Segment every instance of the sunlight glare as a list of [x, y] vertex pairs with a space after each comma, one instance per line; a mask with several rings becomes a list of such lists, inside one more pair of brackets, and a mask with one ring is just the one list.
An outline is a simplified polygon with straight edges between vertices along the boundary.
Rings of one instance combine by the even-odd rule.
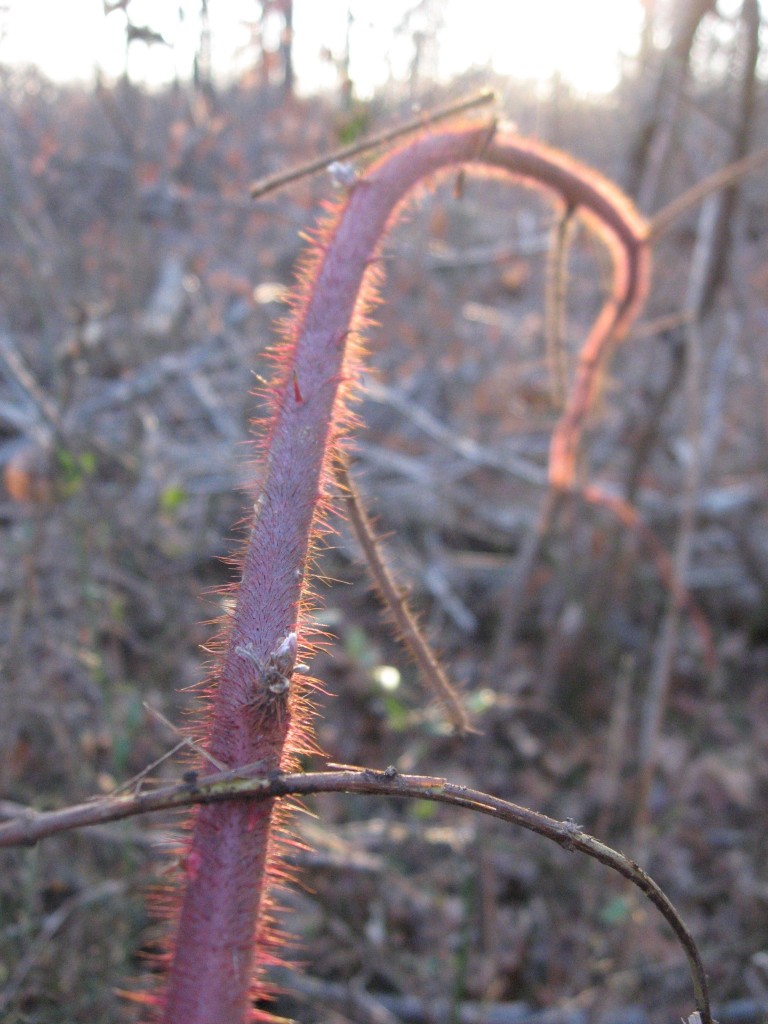
[[[633, 56], [637, 48], [642, 21], [642, 0], [445, 0], [431, 9], [443, 16], [436, 47], [426, 47], [427, 57], [420, 73], [446, 81], [473, 68], [489, 69], [512, 78], [546, 85], [556, 74], [580, 94], [608, 93], [619, 81], [621, 55]], [[301, 93], [338, 88], [338, 72], [334, 64], [344, 52], [348, 10], [353, 15], [350, 31], [351, 74], [358, 97], [367, 98], [390, 80], [408, 81], [414, 52], [413, 31], [431, 32], [434, 26], [413, 16], [401, 33], [394, 33], [408, 11], [416, 10], [410, 0], [294, 0], [294, 63]], [[54, 80], [91, 80], [97, 67], [109, 76], [119, 75], [125, 67], [125, 18], [120, 12], [104, 17], [102, 0], [8, 0], [4, 8], [0, 59], [9, 63], [33, 63]], [[134, 24], [149, 25], [172, 45], [132, 48], [129, 71], [136, 80], [153, 86], [189, 74], [199, 36], [199, 0], [160, 3], [156, 0], [132, 0], [130, 11]], [[247, 23], [257, 18], [258, 6], [251, 0], [229, 0], [209, 5], [215, 71], [226, 81], [252, 65], [255, 55], [249, 47]]]
[[494, 0], [452, 0], [451, 7], [457, 11], [464, 8], [464, 17], [447, 18], [447, 28], [452, 29], [445, 40], [445, 62], [456, 67], [460, 60], [481, 65], [488, 63], [498, 73], [519, 80], [547, 82], [557, 74], [577, 92], [584, 94], [607, 93], [617, 85], [620, 77], [620, 55], [634, 55], [637, 49], [643, 18], [642, 0], [510, 0], [506, 4]]

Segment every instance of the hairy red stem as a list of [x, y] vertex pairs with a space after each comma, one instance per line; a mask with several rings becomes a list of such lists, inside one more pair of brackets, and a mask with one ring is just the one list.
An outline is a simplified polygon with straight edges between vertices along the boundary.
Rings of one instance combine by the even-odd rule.
[[[359, 355], [354, 332], [364, 326], [366, 308], [373, 299], [373, 267], [380, 245], [408, 192], [425, 177], [460, 165], [548, 187], [579, 212], [586, 212], [609, 241], [615, 264], [614, 290], [589, 338], [590, 360], [624, 329], [639, 308], [645, 286], [647, 254], [644, 224], [617, 189], [598, 175], [548, 147], [474, 123], [426, 134], [381, 159], [351, 190], [345, 205], [319, 238], [283, 352], [283, 383], [277, 388], [262, 480], [244, 560], [235, 611], [225, 626], [211, 693], [211, 715], [207, 749], [226, 769], [259, 762], [265, 773], [288, 768], [297, 752], [309, 743], [304, 683], [289, 685], [296, 652], [291, 635], [307, 631], [301, 615], [308, 564], [327, 501], [331, 461], [338, 438], [352, 421], [347, 405]], [[272, 833], [273, 805], [231, 802], [200, 808], [186, 858], [185, 887], [163, 1003], [164, 1024], [240, 1024], [251, 1017], [252, 978], [268, 936], [263, 923], [268, 917], [267, 893], [276, 873]], [[567, 427], [553, 451], [560, 467], [557, 483], [568, 482], [575, 442], [589, 406], [589, 385], [584, 372], [562, 420]]]

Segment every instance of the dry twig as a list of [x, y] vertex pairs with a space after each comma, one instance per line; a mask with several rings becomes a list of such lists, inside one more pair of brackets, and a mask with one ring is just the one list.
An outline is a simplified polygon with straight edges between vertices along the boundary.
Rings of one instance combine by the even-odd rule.
[[365, 768], [314, 773], [260, 775], [261, 764], [204, 777], [189, 776], [186, 782], [152, 791], [101, 799], [51, 812], [36, 812], [30, 809], [18, 818], [0, 825], [0, 847], [34, 844], [43, 838], [72, 829], [157, 811], [247, 798], [262, 801], [293, 795], [338, 792], [414, 798], [448, 804], [479, 812], [522, 827], [551, 840], [566, 850], [581, 852], [602, 863], [633, 883], [659, 911], [672, 929], [686, 955], [692, 980], [696, 1007], [704, 1024], [712, 1024], [707, 981], [698, 948], [676, 909], [654, 880], [632, 860], [589, 835], [571, 820], [560, 821], [494, 796], [437, 777], [401, 775], [393, 767], [380, 771]]
[[425, 127], [469, 110], [495, 101], [496, 95], [493, 90], [485, 89], [475, 95], [433, 110], [396, 127], [326, 154], [319, 158], [299, 166], [256, 181], [250, 187], [251, 198], [259, 198], [276, 189], [300, 179], [326, 169], [335, 162], [346, 160], [361, 153], [381, 146], [403, 136], [420, 130]]

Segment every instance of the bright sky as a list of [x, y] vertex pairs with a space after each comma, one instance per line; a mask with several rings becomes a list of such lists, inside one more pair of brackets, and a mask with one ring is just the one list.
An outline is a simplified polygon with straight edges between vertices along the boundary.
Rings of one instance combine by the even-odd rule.
[[[446, 77], [490, 63], [497, 72], [546, 83], [556, 71], [579, 92], [607, 92], [618, 82], [619, 56], [635, 54], [642, 18], [642, 0], [444, 0], [444, 27], [440, 38], [438, 75]], [[109, 76], [119, 76], [125, 66], [124, 15], [119, 11], [104, 17], [102, 0], [6, 0], [7, 11], [0, 13], [0, 60], [7, 63], [33, 63], [55, 80], [91, 80], [96, 66]], [[324, 47], [339, 57], [343, 51], [348, 9], [352, 9], [351, 73], [359, 95], [367, 96], [391, 74], [405, 79], [412, 50], [408, 34], [395, 43], [392, 30], [415, 3], [411, 0], [295, 0], [295, 66], [300, 89], [306, 92], [336, 85], [335, 71], [320, 55]], [[188, 76], [198, 37], [200, 0], [130, 0], [132, 23], [152, 27], [173, 44], [171, 48], [133, 44], [130, 69], [134, 80], [155, 84], [172, 79], [176, 71]], [[218, 73], [237, 72], [252, 64], [247, 24], [259, 9], [255, 0], [208, 0], [214, 50], [214, 65]]]

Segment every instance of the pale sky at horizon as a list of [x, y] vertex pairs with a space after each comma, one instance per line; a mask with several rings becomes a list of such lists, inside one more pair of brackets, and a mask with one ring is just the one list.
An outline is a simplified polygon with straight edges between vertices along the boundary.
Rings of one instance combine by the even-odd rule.
[[[620, 56], [635, 54], [642, 20], [642, 0], [449, 0], [445, 0], [445, 26], [440, 38], [438, 75], [446, 79], [473, 68], [491, 65], [495, 71], [520, 79], [548, 82], [556, 71], [579, 93], [608, 93], [619, 80]], [[101, 0], [9, 0], [2, 21], [4, 35], [0, 48], [0, 60], [5, 63], [32, 63], [54, 80], [92, 81], [97, 66], [107, 77], [121, 74], [125, 65], [124, 16], [120, 11], [105, 17]], [[393, 42], [393, 28], [413, 3], [407, 0], [295, 0], [295, 66], [300, 90], [307, 92], [336, 86], [335, 69], [319, 55], [324, 47], [338, 56], [343, 50], [348, 7], [354, 12], [351, 73], [359, 95], [366, 96], [386, 82], [390, 66], [396, 78], [405, 79], [412, 50], [408, 37]], [[174, 45], [168, 47], [133, 44], [131, 60], [131, 77], [151, 85], [171, 80], [177, 71], [188, 77], [198, 35], [199, 0], [130, 0], [132, 23], [152, 27]], [[254, 18], [254, 0], [209, 0], [216, 72], [237, 74], [253, 64], [253, 57], [242, 52], [249, 39], [245, 21]]]

